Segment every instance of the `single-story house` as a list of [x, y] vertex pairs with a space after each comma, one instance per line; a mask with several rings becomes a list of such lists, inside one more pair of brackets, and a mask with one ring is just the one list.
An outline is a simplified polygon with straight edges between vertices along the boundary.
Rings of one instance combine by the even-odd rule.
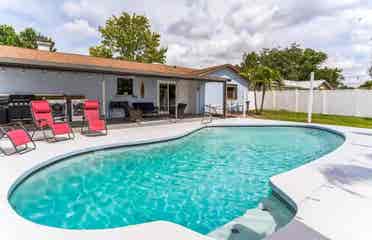
[[[310, 89], [310, 81], [297, 81], [289, 80], [285, 80], [284, 79], [282, 88], [287, 89], [291, 89], [306, 90]], [[333, 86], [329, 84], [326, 80], [315, 80], [313, 84], [313, 88], [316, 90], [334, 90]]]
[[229, 102], [243, 102], [243, 92], [247, 91], [247, 84], [239, 75], [237, 69], [231, 65], [226, 65], [203, 69], [197, 69], [159, 64], [149, 64], [81, 55], [28, 49], [6, 46], [0, 46], [0, 95], [21, 94], [31, 94], [39, 96], [46, 96], [55, 101], [64, 101], [57, 96], [69, 96], [76, 101], [81, 98], [99, 99], [102, 104], [102, 110], [106, 115], [110, 115], [111, 102], [126, 102], [130, 104], [141, 102], [151, 102], [159, 108], [160, 113], [168, 114], [170, 109], [180, 103], [187, 104], [185, 112], [191, 114], [199, 114], [204, 111], [206, 105], [214, 105], [225, 106]]

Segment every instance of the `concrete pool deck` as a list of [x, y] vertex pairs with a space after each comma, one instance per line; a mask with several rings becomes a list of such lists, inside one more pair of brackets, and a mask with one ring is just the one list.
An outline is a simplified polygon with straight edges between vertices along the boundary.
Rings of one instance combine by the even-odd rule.
[[[346, 139], [345, 143], [335, 151], [319, 159], [298, 168], [271, 178], [272, 188], [297, 209], [297, 213], [293, 221], [278, 232], [268, 238], [271, 239], [370, 239], [372, 235], [372, 230], [369, 226], [369, 221], [372, 215], [372, 130], [333, 126], [321, 126], [340, 132], [345, 135]], [[71, 154], [80, 152], [84, 149], [96, 149], [106, 146], [114, 146], [155, 141], [180, 137], [206, 126], [198, 122], [184, 122], [153, 126], [146, 126], [134, 128], [114, 129], [110, 131], [108, 136], [96, 137], [87, 137], [77, 134], [76, 140], [53, 143], [37, 142], [38, 150], [21, 155], [0, 156], [0, 239], [18, 240], [35, 239], [42, 240], [91, 239], [95, 240], [144, 239], [171, 239], [206, 240], [211, 238], [192, 231], [176, 224], [160, 221], [119, 228], [103, 230], [66, 230], [39, 225], [29, 221], [16, 214], [8, 202], [8, 195], [11, 188], [21, 176], [46, 163]], [[303, 126], [304, 124], [286, 122], [250, 119], [225, 119], [214, 121], [211, 125], [280, 125]]]

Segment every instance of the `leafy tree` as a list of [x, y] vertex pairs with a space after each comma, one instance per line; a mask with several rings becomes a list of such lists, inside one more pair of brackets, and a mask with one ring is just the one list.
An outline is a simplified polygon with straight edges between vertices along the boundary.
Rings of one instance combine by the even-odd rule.
[[20, 46], [27, 48], [35, 49], [39, 46], [37, 44], [37, 39], [38, 35], [34, 29], [30, 28], [27, 28], [25, 29], [19, 33]]
[[41, 40], [52, 42], [51, 51], [57, 51], [54, 47], [55, 43], [51, 38], [44, 36], [39, 33], [38, 33], [32, 28], [27, 28], [22, 31], [18, 34], [11, 25], [0, 25], [0, 45], [4, 45], [20, 47], [24, 48], [37, 49], [38, 46], [36, 41]]
[[[249, 80], [252, 87], [254, 91], [256, 114], [262, 114], [265, 99], [266, 91], [271, 88], [274, 84], [279, 84], [280, 85], [282, 79], [280, 73], [276, 70], [270, 68], [266, 66], [260, 65], [259, 66], [252, 68], [245, 68], [245, 70], [241, 72], [241, 75], [245, 78]], [[261, 105], [259, 110], [258, 111], [257, 100], [257, 91], [262, 91], [261, 100]]]
[[368, 69], [368, 74], [372, 79], [372, 67], [371, 65]]
[[252, 69], [258, 66], [260, 62], [260, 56], [255, 52], [251, 52], [249, 53], [245, 53], [243, 57], [243, 62], [241, 64], [240, 68], [243, 69], [247, 70], [248, 69]]
[[17, 46], [21, 45], [20, 44], [20, 40], [19, 37], [12, 26], [8, 25], [0, 25], [0, 45]]
[[102, 45], [98, 45], [100, 46], [92, 47], [89, 50], [91, 56], [103, 57], [108, 58], [113, 58], [113, 54], [111, 50], [109, 48]]
[[[326, 61], [328, 57], [326, 53], [308, 48], [304, 49], [300, 47], [301, 46], [295, 43], [285, 48], [274, 48], [270, 49], [266, 48], [259, 52], [244, 53], [242, 62], [239, 67], [243, 69], [250, 64], [256, 62], [264, 66], [277, 70], [284, 79], [303, 81], [308, 81], [311, 72], [316, 72], [331, 84], [336, 87], [342, 79], [342, 70], [335, 68], [321, 68], [322, 64]], [[258, 61], [256, 61], [256, 57], [258, 57]]]
[[160, 34], [151, 31], [151, 26], [148, 18], [144, 16], [133, 14], [123, 13], [119, 16], [113, 16], [107, 20], [105, 26], [99, 28], [102, 38], [100, 45], [90, 48], [90, 55], [94, 56], [110, 58], [114, 57], [115, 58], [133, 61], [149, 63], [155, 62], [164, 63], [166, 62], [166, 56], [167, 48], [160, 47]]
[[364, 89], [372, 89], [372, 80], [368, 81], [367, 81], [363, 83], [363, 84], [359, 86], [359, 88]]
[[342, 70], [338, 68], [333, 68], [323, 67], [325, 68], [317, 69], [315, 72], [316, 78], [319, 79], [325, 80], [331, 85], [335, 88], [341, 87], [342, 85], [341, 81], [345, 80], [344, 79], [344, 77], [342, 75]]

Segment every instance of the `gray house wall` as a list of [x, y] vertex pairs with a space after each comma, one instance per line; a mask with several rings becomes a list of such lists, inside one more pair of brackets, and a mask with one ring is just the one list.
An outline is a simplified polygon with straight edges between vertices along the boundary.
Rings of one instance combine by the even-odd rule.
[[[226, 68], [220, 69], [207, 75], [207, 76], [224, 78], [229, 80], [226, 84], [236, 84], [238, 89], [237, 100], [227, 100], [226, 105], [227, 103], [227, 108], [242, 111], [242, 107], [245, 101], [244, 96], [244, 91], [246, 94], [246, 99], [248, 99], [248, 82], [236, 73], [227, 67]], [[208, 105], [223, 106], [223, 93], [222, 95], [223, 83], [206, 83], [205, 90], [205, 104]]]
[[[153, 102], [158, 106], [158, 81], [161, 80], [169, 81], [171, 79], [166, 79], [150, 77], [143, 77], [135, 76], [133, 83], [133, 96], [125, 96], [117, 95], [117, 78], [122, 76], [103, 74], [75, 72], [57, 71], [30, 69], [16, 68], [5, 67], [7, 68], [0, 68], [0, 94], [28, 93], [41, 94], [55, 94], [78, 95], [83, 95], [87, 98], [94, 99], [98, 99], [103, 103], [102, 94], [102, 88], [103, 80], [105, 81], [106, 111], [108, 110], [108, 105], [111, 100], [134, 102]], [[201, 83], [198, 81], [184, 80], [177, 80], [177, 94], [178, 102], [182, 102], [187, 104], [186, 113], [198, 113], [203, 103], [200, 99], [201, 91]], [[145, 94], [144, 98], [140, 98], [140, 87], [143, 80], [145, 88]]]

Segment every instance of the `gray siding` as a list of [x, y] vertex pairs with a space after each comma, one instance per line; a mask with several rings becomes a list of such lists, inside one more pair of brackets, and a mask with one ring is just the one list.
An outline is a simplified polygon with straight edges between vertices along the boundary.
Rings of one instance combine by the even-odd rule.
[[[30, 69], [12, 68], [0, 68], [0, 94], [24, 93], [45, 94], [56, 94], [79, 95], [83, 95], [91, 99], [98, 99], [103, 103], [102, 94], [102, 82], [105, 81], [106, 89], [105, 93], [106, 97], [106, 104], [113, 100], [133, 102], [153, 102], [158, 106], [158, 80], [170, 80], [166, 79], [149, 77], [134, 77], [134, 96], [125, 96], [117, 95], [117, 78], [121, 76], [102, 74], [73, 72], [51, 71]], [[199, 113], [201, 102], [200, 82], [187, 80], [178, 80], [177, 89], [178, 102], [182, 102], [187, 104], [186, 113]], [[140, 98], [140, 87], [143, 80], [145, 88], [145, 94], [144, 98]], [[108, 110], [108, 105], [105, 109]]]
[[[245, 99], [244, 98], [244, 92], [246, 92], [246, 99], [248, 99], [248, 82], [236, 73], [228, 68], [224, 68], [209, 74], [209, 76], [219, 77], [229, 79], [228, 84], [236, 84], [238, 89], [238, 93], [237, 100], [227, 100], [227, 106], [234, 109], [237, 109], [237, 106], [240, 106], [239, 110], [242, 111], [242, 107], [241, 107], [244, 103]], [[205, 91], [205, 104], [210, 105], [215, 105], [222, 106], [223, 102], [223, 94], [222, 92], [223, 88], [222, 84], [218, 83], [207, 83]]]

